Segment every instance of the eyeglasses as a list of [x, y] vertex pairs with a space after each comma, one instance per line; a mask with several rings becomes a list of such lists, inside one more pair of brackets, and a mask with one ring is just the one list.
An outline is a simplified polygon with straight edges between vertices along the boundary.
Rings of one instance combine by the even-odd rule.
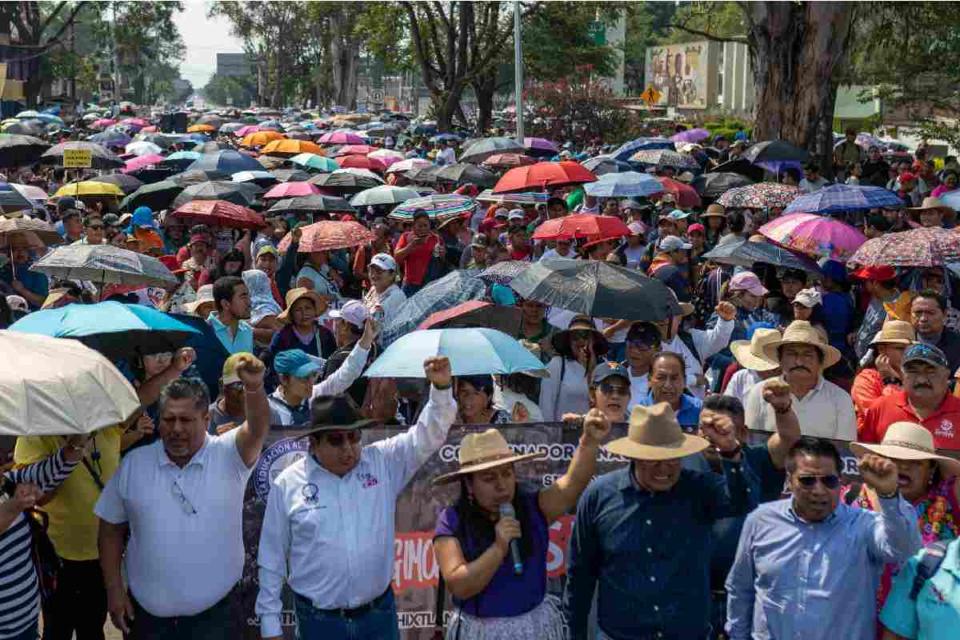
[[350, 431], [346, 432], [329, 433], [325, 435], [325, 441], [331, 446], [337, 448], [343, 447], [346, 442], [351, 445], [355, 445], [359, 443], [361, 439], [361, 435], [359, 431]]
[[174, 480], [172, 489], [174, 497], [178, 500], [179, 504], [186, 514], [191, 515], [197, 515], [198, 512], [194, 506], [186, 496], [183, 491], [177, 480]]
[[840, 486], [840, 476], [833, 474], [821, 476], [813, 475], [798, 476], [797, 480], [802, 487], [807, 488], [813, 488], [819, 481], [825, 488], [833, 490]]
[[602, 392], [607, 395], [614, 395], [627, 396], [631, 394], [630, 389], [628, 386], [605, 383], [601, 383], [599, 387]]

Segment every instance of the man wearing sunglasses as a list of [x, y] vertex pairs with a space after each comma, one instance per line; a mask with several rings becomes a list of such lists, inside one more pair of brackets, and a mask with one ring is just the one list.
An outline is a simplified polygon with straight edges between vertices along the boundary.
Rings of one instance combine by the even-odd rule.
[[452, 379], [449, 361], [444, 357], [432, 357], [424, 361], [425, 378], [431, 383], [430, 399], [413, 427], [401, 434], [363, 447], [360, 430], [374, 422], [363, 418], [349, 395], [315, 396], [311, 403], [310, 454], [286, 468], [274, 481], [268, 498], [259, 547], [259, 591], [255, 610], [261, 621], [261, 637], [265, 640], [282, 639], [282, 588], [285, 581], [294, 593], [299, 638], [371, 638], [393, 640], [400, 638], [391, 581], [394, 567], [394, 520], [397, 496], [424, 462], [443, 445], [458, 410], [451, 391]]
[[892, 461], [874, 454], [863, 455], [858, 464], [864, 482], [879, 495], [879, 508], [876, 513], [847, 505], [839, 500], [842, 461], [835, 446], [827, 439], [802, 437], [789, 449], [786, 461], [791, 498], [762, 504], [746, 518], [739, 542], [736, 559], [726, 582], [728, 601], [726, 630], [732, 640], [746, 640], [750, 638], [803, 638], [807, 640], [874, 640], [876, 636], [876, 591], [885, 563], [903, 563], [922, 546], [914, 508], [899, 495], [897, 465]]

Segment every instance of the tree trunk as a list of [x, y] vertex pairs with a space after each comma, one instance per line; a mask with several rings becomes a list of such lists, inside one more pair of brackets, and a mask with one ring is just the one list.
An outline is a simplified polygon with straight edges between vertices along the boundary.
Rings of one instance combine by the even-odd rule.
[[835, 70], [846, 61], [855, 5], [851, 2], [809, 2], [803, 3], [766, 1], [741, 3], [748, 21], [748, 35], [756, 94], [756, 108], [753, 138], [757, 140], [783, 139], [809, 151], [821, 160], [821, 169], [825, 172], [830, 170], [829, 156], [832, 147], [827, 138], [832, 130], [833, 109], [838, 85]]
[[495, 92], [496, 90], [496, 67], [488, 73], [483, 74], [472, 84], [477, 101], [478, 109], [476, 127], [477, 134], [482, 137], [490, 127], [492, 116]]

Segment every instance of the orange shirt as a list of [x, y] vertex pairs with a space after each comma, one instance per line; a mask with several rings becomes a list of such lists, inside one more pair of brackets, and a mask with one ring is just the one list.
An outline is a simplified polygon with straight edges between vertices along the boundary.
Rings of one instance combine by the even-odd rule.
[[960, 450], [960, 399], [948, 393], [937, 410], [925, 419], [921, 420], [909, 403], [903, 390], [881, 397], [870, 404], [865, 413], [862, 425], [858, 425], [858, 441], [869, 443], [879, 443], [883, 438], [889, 425], [899, 421], [906, 421], [921, 424], [933, 434], [935, 445], [938, 449]]
[[860, 371], [855, 378], [850, 393], [853, 399], [857, 421], [858, 432], [861, 431], [866, 410], [874, 401], [882, 396], [889, 395], [901, 390], [901, 386], [894, 384], [884, 385], [880, 373], [874, 368], [868, 368]]

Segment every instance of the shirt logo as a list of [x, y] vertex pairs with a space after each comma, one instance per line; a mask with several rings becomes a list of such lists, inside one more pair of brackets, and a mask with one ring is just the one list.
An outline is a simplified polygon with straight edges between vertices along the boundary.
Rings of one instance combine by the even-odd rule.
[[359, 480], [360, 478], [362, 488], [366, 489], [371, 488], [377, 486], [379, 482], [378, 478], [371, 473], [366, 472], [358, 474]]
[[947, 419], [943, 419], [933, 435], [942, 438], [951, 439], [955, 436], [953, 423]]
[[319, 490], [316, 484], [312, 483], [308, 483], [303, 486], [301, 491], [305, 501], [309, 504], [313, 504], [317, 502], [318, 498], [318, 494]]

